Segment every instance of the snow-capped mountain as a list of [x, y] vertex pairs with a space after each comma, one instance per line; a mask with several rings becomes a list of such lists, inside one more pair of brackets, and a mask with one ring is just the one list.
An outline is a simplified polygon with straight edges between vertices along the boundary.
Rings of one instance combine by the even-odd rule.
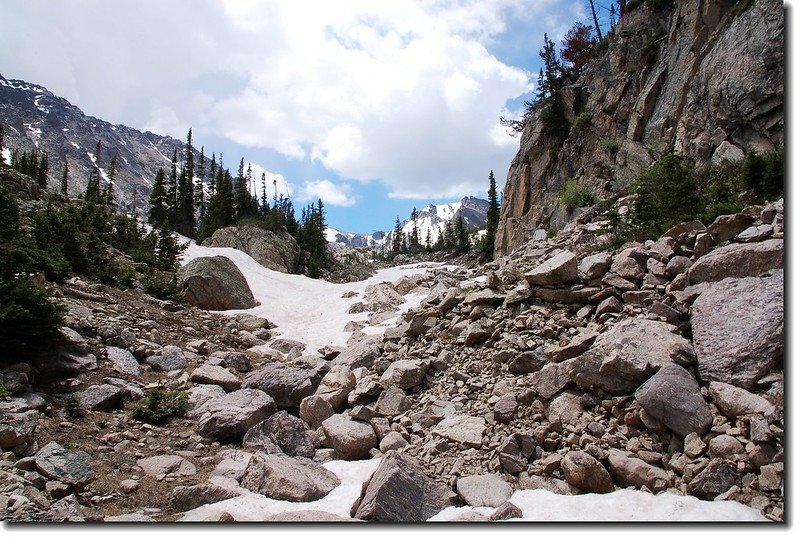
[[[118, 155], [114, 194], [121, 207], [130, 208], [134, 202], [140, 210], [147, 204], [154, 176], [158, 168], [162, 167], [168, 172], [173, 151], [177, 150], [180, 159], [185, 146], [183, 142], [173, 138], [140, 131], [123, 125], [116, 125], [86, 115], [77, 107], [41, 86], [19, 80], [7, 79], [0, 75], [0, 123], [3, 127], [3, 157], [8, 161], [12, 149], [23, 151], [35, 150], [48, 156], [49, 167], [48, 182], [51, 189], [59, 189], [65, 160], [69, 169], [69, 194], [74, 196], [84, 192], [90, 172], [98, 165], [104, 171], [113, 156]], [[101, 143], [101, 155], [95, 155], [98, 139]]]
[[[429, 232], [431, 242], [433, 245], [444, 232], [447, 222], [454, 222], [459, 217], [463, 218], [464, 223], [467, 228], [479, 228], [486, 224], [488, 201], [469, 196], [464, 198], [457, 202], [446, 204], [432, 204], [422, 209], [417, 212], [416, 224], [420, 243], [425, 244]], [[361, 234], [344, 232], [328, 227], [326, 234], [329, 243], [356, 248], [370, 247], [375, 249], [390, 248], [394, 231], [378, 231], [371, 234]], [[401, 223], [403, 233], [409, 237], [413, 231], [414, 223], [410, 216]]]

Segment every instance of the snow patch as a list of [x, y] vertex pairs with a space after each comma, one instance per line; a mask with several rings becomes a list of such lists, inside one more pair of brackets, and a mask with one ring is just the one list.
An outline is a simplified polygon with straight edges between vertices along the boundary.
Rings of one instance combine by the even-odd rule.
[[71, 140], [71, 145], [77, 149], [81, 149], [81, 148], [76, 142], [72, 141]]
[[[311, 349], [315, 350], [326, 345], [345, 345], [351, 334], [343, 329], [350, 320], [362, 320], [357, 316], [348, 313], [349, 307], [360, 299], [356, 297], [342, 298], [343, 294], [354, 291], [362, 296], [367, 286], [383, 282], [393, 282], [405, 275], [419, 274], [444, 265], [430, 263], [387, 268], [379, 271], [369, 279], [358, 282], [339, 284], [313, 279], [300, 275], [282, 273], [265, 268], [244, 252], [231, 248], [212, 248], [200, 246], [191, 241], [180, 262], [184, 264], [199, 257], [222, 255], [232, 260], [245, 276], [255, 298], [261, 305], [248, 310], [229, 310], [225, 314], [247, 313], [264, 318], [277, 325], [277, 331], [281, 337], [302, 341]], [[406, 303], [402, 305], [400, 312], [419, 305], [424, 296], [406, 296]], [[379, 326], [384, 330], [390, 325], [383, 323]]]
[[208, 504], [186, 512], [180, 521], [217, 521], [222, 514], [227, 512], [237, 521], [261, 521], [276, 514], [310, 510], [321, 511], [349, 519], [352, 507], [360, 497], [364, 483], [369, 480], [379, 465], [381, 459], [368, 459], [370, 460], [348, 461], [334, 460], [321, 465], [337, 475], [342, 483], [323, 498], [312, 502], [294, 502], [272, 499], [236, 486], [230, 486], [242, 496], [211, 504]]
[[40, 103], [40, 101], [44, 95], [37, 95], [34, 99], [34, 105], [37, 109], [46, 114], [50, 114], [50, 109]]
[[0, 159], [2, 159], [2, 162], [10, 165], [11, 159], [11, 150], [8, 148], [2, 148], [2, 152], [0, 154]]
[[152, 141], [149, 141], [150, 145], [155, 149], [158, 154], [168, 162], [171, 164], [171, 158], [169, 158], [165, 155], [154, 145]]
[[[522, 510], [522, 517], [511, 521], [532, 522], [689, 522], [712, 521], [719, 522], [768, 521], [760, 513], [745, 505], [732, 501], [704, 501], [692, 496], [682, 496], [667, 492], [656, 495], [636, 490], [619, 490], [606, 494], [559, 495], [542, 489], [516, 491], [508, 500]], [[487, 515], [493, 512], [493, 508], [449, 507], [433, 517], [429, 521], [448, 521], [472, 510]]]
[[40, 147], [39, 146], [39, 140], [42, 133], [41, 129], [34, 126], [40, 124], [40, 122], [36, 122], [32, 123], [27, 123], [23, 124], [28, 130], [32, 136], [32, 140], [36, 148]]

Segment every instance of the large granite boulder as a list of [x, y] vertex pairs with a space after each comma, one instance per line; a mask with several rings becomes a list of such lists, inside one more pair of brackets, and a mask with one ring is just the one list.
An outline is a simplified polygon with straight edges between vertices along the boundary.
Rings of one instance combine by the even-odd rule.
[[568, 282], [577, 278], [578, 274], [578, 266], [577, 257], [571, 252], [567, 251], [563, 251], [548, 259], [544, 262], [524, 275], [527, 282], [531, 285], [555, 285]]
[[717, 282], [729, 277], [734, 278], [757, 277], [773, 269], [782, 269], [784, 265], [784, 241], [780, 239], [770, 239], [762, 242], [743, 244], [734, 243], [714, 250], [701, 258], [689, 269], [688, 275], [692, 284], [707, 282]]
[[756, 382], [782, 361], [784, 353], [784, 287], [783, 270], [765, 278], [730, 278], [714, 284], [703, 291], [693, 304], [691, 315], [691, 325], [697, 358], [697, 372], [700, 379], [705, 382], [717, 381], [752, 390]]
[[235, 248], [246, 253], [264, 267], [284, 273], [292, 273], [297, 272], [300, 259], [300, 247], [294, 238], [287, 232], [276, 232], [254, 226], [246, 225], [237, 227], [228, 227], [219, 229], [210, 237], [203, 242], [203, 246]]
[[323, 498], [342, 482], [333, 472], [328, 470], [318, 463], [305, 458], [295, 458], [282, 455], [256, 454], [250, 460], [241, 482], [241, 486], [249, 490], [274, 499], [296, 502], [310, 502]]
[[253, 427], [245, 435], [242, 442], [244, 447], [253, 448], [268, 453], [284, 454], [294, 457], [298, 456], [312, 458], [315, 452], [315, 446], [304, 421], [283, 411], [278, 411]]
[[693, 375], [682, 367], [675, 364], [670, 364], [663, 367], [635, 391], [635, 399], [649, 415], [676, 433], [683, 437], [693, 432], [702, 435], [710, 428], [713, 418], [710, 408], [701, 395], [699, 386]]
[[322, 422], [321, 426], [328, 442], [339, 458], [347, 460], [354, 460], [368, 458], [370, 450], [378, 446], [378, 440], [373, 428], [369, 423], [361, 422], [340, 414], [335, 414]]
[[695, 362], [695, 354], [690, 342], [677, 334], [673, 326], [663, 322], [637, 318], [633, 318], [620, 322], [599, 336], [589, 350], [577, 357], [565, 362], [572, 380], [581, 387], [589, 389], [593, 386], [615, 394], [631, 393], [663, 366], [676, 363], [686, 366]]
[[45, 352], [35, 357], [33, 364], [41, 375], [51, 377], [72, 377], [97, 368], [97, 358], [92, 352], [87, 342], [80, 334], [68, 327], [61, 327], [59, 331], [62, 337], [62, 341], [58, 348], [51, 352]]
[[570, 451], [563, 458], [561, 462], [561, 467], [564, 474], [565, 481], [571, 485], [587, 492], [602, 493], [612, 492], [614, 489], [613, 481], [609, 473], [604, 467], [602, 463], [585, 451]]
[[213, 256], [196, 258], [180, 268], [178, 273], [181, 283], [183, 295], [187, 302], [201, 309], [212, 310], [248, 309], [258, 305], [242, 273], [231, 260], [223, 256]]
[[214, 438], [224, 442], [237, 442], [241, 440], [245, 433], [276, 410], [275, 402], [271, 397], [259, 390], [251, 389], [241, 389], [209, 400], [198, 409], [198, 413], [201, 413], [198, 424], [198, 432], [204, 436]]
[[56, 442], [49, 442], [36, 453], [33, 461], [38, 472], [46, 477], [69, 485], [75, 490], [80, 490], [95, 478], [90, 466], [91, 457], [83, 451], [70, 451]]
[[379, 466], [371, 478], [360, 501], [353, 509], [353, 518], [381, 522], [413, 523], [425, 521], [450, 505], [449, 495], [450, 491], [448, 487], [431, 479], [423, 473], [417, 460], [409, 455], [391, 452], [384, 456]]
[[266, 364], [246, 377], [242, 383], [242, 388], [252, 388], [261, 390], [273, 398], [278, 407], [282, 409], [290, 408], [295, 409], [299, 408], [301, 401], [306, 397], [314, 394], [321, 380], [321, 376], [318, 370], [305, 363], [282, 363], [275, 362]]

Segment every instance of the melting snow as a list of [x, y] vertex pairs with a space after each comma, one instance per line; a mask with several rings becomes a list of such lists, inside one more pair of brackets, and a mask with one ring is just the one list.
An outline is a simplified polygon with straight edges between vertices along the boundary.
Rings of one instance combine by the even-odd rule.
[[34, 127], [34, 125], [37, 125], [41, 122], [37, 122], [33, 123], [27, 123], [23, 125], [30, 131], [32, 136], [35, 147], [39, 148], [39, 140], [43, 131], [39, 128]]
[[2, 148], [2, 153], [0, 153], [0, 158], [4, 163], [9, 164], [10, 164], [11, 158], [11, 150], [8, 148]]
[[[224, 313], [232, 314], [246, 312], [267, 319], [277, 325], [277, 332], [283, 337], [305, 342], [312, 350], [328, 345], [344, 345], [351, 334], [343, 329], [350, 320], [365, 320], [369, 314], [349, 314], [348, 310], [353, 303], [360, 301], [367, 286], [387, 281], [392, 282], [403, 276], [424, 273], [432, 267], [443, 266], [436, 264], [408, 265], [380, 270], [373, 277], [359, 282], [336, 284], [299, 275], [281, 273], [265, 268], [244, 252], [231, 248], [210, 248], [197, 245], [191, 241], [181, 261], [184, 264], [198, 257], [222, 255], [232, 260], [244, 275], [259, 306], [248, 310], [232, 310]], [[409, 295], [401, 310], [406, 310], [419, 304], [424, 296], [418, 295]], [[341, 295], [354, 290], [359, 295], [345, 299]], [[384, 323], [380, 325], [383, 331], [390, 325]]]
[[73, 142], [70, 142], [76, 149], [80, 149], [80, 147], [76, 142], [72, 141]]
[[46, 114], [50, 114], [50, 109], [40, 103], [41, 98], [42, 99], [43, 95], [37, 95], [34, 99], [34, 104], [37, 109]]

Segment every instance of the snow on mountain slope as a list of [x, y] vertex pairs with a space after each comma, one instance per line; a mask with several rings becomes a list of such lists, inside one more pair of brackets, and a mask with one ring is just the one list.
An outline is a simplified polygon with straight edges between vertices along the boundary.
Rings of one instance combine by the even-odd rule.
[[[431, 244], [434, 244], [443, 233], [447, 222], [454, 222], [458, 217], [462, 217], [466, 226], [475, 228], [485, 225], [488, 206], [488, 201], [472, 197], [465, 197], [459, 201], [447, 204], [432, 204], [417, 211], [416, 225], [420, 242], [424, 245], [429, 231]], [[355, 248], [368, 247], [379, 249], [385, 246], [390, 247], [393, 236], [393, 230], [385, 232], [379, 231], [372, 234], [361, 234], [342, 232], [329, 227], [326, 233], [327, 242]], [[403, 233], [408, 237], [412, 234], [414, 225], [410, 216], [401, 224]]]

